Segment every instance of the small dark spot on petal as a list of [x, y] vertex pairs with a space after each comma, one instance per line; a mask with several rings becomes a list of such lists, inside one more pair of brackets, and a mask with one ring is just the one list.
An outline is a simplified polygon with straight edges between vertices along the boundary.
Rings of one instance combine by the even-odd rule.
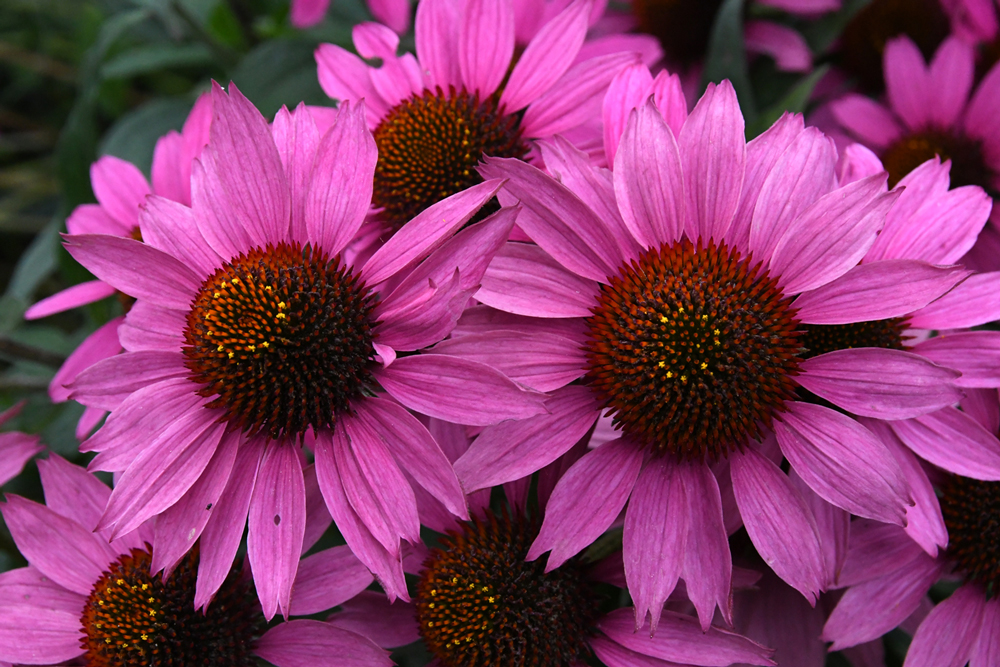
[[214, 504], [210, 503], [206, 506], [206, 511], [208, 511], [212, 509], [213, 505]]
[[279, 515], [275, 515], [274, 518], [274, 523], [275, 525], [279, 525], [281, 521], [281, 519]]

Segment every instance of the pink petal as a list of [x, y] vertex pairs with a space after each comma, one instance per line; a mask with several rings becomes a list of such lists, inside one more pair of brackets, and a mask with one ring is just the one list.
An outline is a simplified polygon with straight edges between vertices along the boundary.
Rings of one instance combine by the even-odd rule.
[[972, 137], [983, 139], [986, 155], [995, 155], [997, 150], [997, 140], [994, 136], [995, 125], [993, 113], [1000, 98], [1000, 68], [993, 66], [979, 84], [965, 110], [963, 124], [967, 134]]
[[433, 204], [407, 223], [373, 254], [362, 269], [361, 276], [368, 285], [375, 285], [413, 266], [439, 248], [458, 230], [464, 226], [480, 208], [496, 194], [503, 182], [496, 180], [488, 180]]
[[[79, 594], [70, 591], [53, 582], [33, 566], [29, 566], [5, 571], [0, 576], [0, 593], [5, 601], [3, 606], [45, 608], [70, 612], [77, 616], [77, 621], [82, 612], [86, 599]], [[79, 629], [78, 623], [72, 627]]]
[[681, 165], [681, 155], [673, 133], [655, 108], [653, 102], [649, 101], [630, 114], [615, 160], [614, 183], [620, 212], [626, 226], [644, 248], [677, 241], [683, 233], [686, 216], [685, 189], [685, 177]]
[[405, 601], [409, 600], [404, 579], [400, 554], [387, 551], [375, 538], [358, 516], [346, 495], [334, 452], [335, 447], [350, 447], [347, 442], [335, 442], [345, 438], [340, 428], [331, 435], [324, 433], [318, 434], [314, 449], [317, 479], [331, 516], [352, 551], [372, 572], [391, 600], [399, 597]]
[[44, 506], [12, 494], [7, 494], [7, 504], [0, 506], [1, 512], [13, 539], [24, 558], [52, 581], [66, 589], [85, 596], [89, 594], [100, 575], [117, 556], [104, 540], [77, 523], [60, 515]]
[[310, 615], [325, 611], [340, 605], [354, 597], [372, 583], [373, 578], [366, 566], [353, 554], [348, 546], [340, 546], [324, 550], [302, 559], [298, 566], [290, 612], [292, 616]]
[[521, 243], [507, 243], [498, 251], [483, 277], [481, 289], [476, 293], [476, 299], [485, 304], [508, 312], [535, 317], [562, 318], [589, 317], [590, 309], [596, 305], [597, 284], [566, 269], [542, 249], [533, 245]]
[[939, 579], [944, 570], [944, 565], [925, 555], [887, 576], [879, 577], [849, 588], [833, 610], [823, 629], [822, 640], [834, 642], [830, 650], [838, 650], [876, 639], [896, 627], [915, 611], [931, 586]]
[[899, 526], [861, 519], [856, 519], [853, 523], [851, 534], [849, 554], [836, 585], [841, 588], [852, 586], [891, 575], [898, 570], [907, 568], [910, 564], [926, 556], [918, 545]]
[[841, 276], [861, 259], [872, 245], [884, 222], [886, 213], [899, 195], [899, 191], [881, 195], [887, 175], [881, 174], [845, 186], [822, 197], [800, 214], [779, 241], [770, 260], [770, 274], [780, 276], [779, 282], [786, 294], [801, 292], [819, 287]]
[[600, 660], [609, 667], [677, 667], [677, 663], [671, 663], [635, 652], [601, 635], [597, 635], [589, 640], [589, 646]]
[[320, 540], [332, 523], [332, 518], [328, 511], [319, 486], [315, 470], [315, 465], [305, 465], [303, 469], [303, 473], [306, 497], [306, 523], [303, 537], [302, 554], [306, 553]]
[[164, 570], [164, 578], [168, 578], [176, 565], [191, 548], [201, 534], [212, 515], [212, 508], [217, 506], [231, 474], [242, 437], [239, 431], [233, 431], [223, 435], [216, 451], [202, 474], [179, 501], [167, 509], [157, 518], [154, 537], [151, 568], [152, 573]]
[[472, 361], [434, 354], [423, 354], [397, 359], [388, 369], [378, 369], [374, 374], [384, 389], [406, 407], [429, 416], [464, 424], [485, 426], [509, 419], [521, 419], [546, 412], [543, 395], [523, 390], [499, 372], [488, 366]]
[[908, 321], [912, 327], [920, 329], [954, 329], [977, 326], [1000, 319], [1000, 271], [972, 275], [945, 295], [923, 308], [911, 314]]
[[426, 280], [420, 286], [410, 285], [401, 286], [406, 293], [397, 296], [396, 291], [377, 305], [373, 315], [379, 320], [377, 332], [380, 346], [394, 350], [413, 351], [432, 345], [448, 335], [457, 323], [474, 290], [462, 288], [461, 272], [456, 268], [450, 277], [440, 281]]
[[977, 584], [965, 584], [947, 599], [939, 603], [920, 625], [912, 639], [903, 667], [962, 667], [971, 657], [976, 645], [985, 609], [985, 596]]
[[417, 4], [415, 31], [416, 52], [421, 65], [429, 72], [432, 83], [445, 89], [450, 85], [458, 85], [462, 82], [457, 55], [459, 18], [457, 6], [448, 0], [430, 0]]
[[967, 415], [950, 406], [934, 413], [907, 420], [891, 422], [892, 429], [901, 440], [920, 457], [953, 473], [968, 477], [993, 481], [1000, 480], [1000, 444], [995, 435], [989, 432]]
[[371, 639], [377, 644], [385, 648], [404, 646], [420, 639], [419, 629], [415, 617], [415, 609], [413, 605], [400, 602], [390, 604], [384, 594], [371, 591], [364, 591], [343, 605], [342, 610], [330, 616], [328, 621], [335, 626], [355, 632]]
[[339, 440], [348, 447], [338, 447], [335, 440], [334, 454], [348, 500], [363, 523], [387, 551], [394, 552], [399, 550], [400, 538], [413, 542], [420, 542], [419, 519], [413, 492], [379, 435], [364, 421], [358, 418], [344, 418], [341, 423], [348, 437]]
[[936, 51], [928, 72], [928, 82], [933, 93], [927, 100], [930, 104], [929, 116], [932, 123], [938, 127], [953, 127], [964, 109], [973, 83], [974, 69], [974, 53], [972, 48], [961, 40], [950, 36]]
[[469, 359], [490, 365], [511, 379], [539, 391], [553, 391], [586, 374], [586, 358], [579, 341], [553, 333], [543, 332], [528, 332], [500, 329], [492, 333], [474, 334], [451, 338], [438, 344], [433, 350], [437, 353]]
[[203, 609], [211, 600], [230, 572], [244, 533], [250, 503], [257, 481], [258, 470], [264, 450], [262, 441], [242, 441], [239, 446], [236, 459], [224, 492], [213, 508], [212, 513], [200, 537], [201, 549], [194, 604], [197, 609]]
[[329, 6], [330, 0], [292, 0], [290, 8], [289, 20], [294, 27], [302, 29], [310, 27], [320, 23], [323, 19]]
[[500, 99], [500, 107], [507, 113], [513, 113], [525, 107], [547, 90], [563, 75], [573, 62], [585, 38], [591, 6], [588, 2], [577, 0], [542, 27], [527, 46], [512, 71]]
[[119, 236], [128, 236], [131, 232], [133, 226], [124, 224], [111, 217], [103, 207], [97, 204], [83, 204], [76, 207], [66, 220], [67, 230], [70, 234], [105, 234]]
[[608, 87], [603, 104], [604, 145], [606, 158], [609, 164], [614, 163], [621, 138], [632, 110], [641, 108], [648, 97], [653, 84], [653, 78], [648, 68], [639, 62], [624, 68], [617, 74]]
[[684, 552], [682, 573], [689, 597], [696, 609], [704, 632], [709, 629], [717, 605], [727, 624], [732, 625], [731, 581], [732, 577], [732, 559], [724, 525], [720, 491], [715, 477], [707, 466], [680, 466], [679, 470], [682, 476], [687, 502], [688, 530]]
[[850, 418], [832, 410], [812, 404], [793, 402], [775, 425], [775, 430], [782, 452], [799, 475], [816, 493], [835, 505], [855, 514], [902, 525], [906, 507], [912, 504], [906, 479], [891, 453], [866, 429]]
[[927, 340], [915, 346], [913, 351], [937, 363], [961, 372], [961, 377], [956, 380], [956, 385], [966, 387], [1000, 387], [1000, 333], [991, 331], [974, 331], [941, 335]]
[[472, 444], [468, 451], [455, 462], [455, 471], [467, 492], [483, 489], [521, 478], [539, 470], [561, 456], [589, 431], [599, 415], [599, 410], [590, 388], [574, 386], [560, 389], [544, 404], [549, 413], [515, 421], [510, 421], [486, 428]]
[[802, 323], [832, 325], [901, 317], [925, 306], [948, 291], [971, 273], [958, 268], [936, 267], [924, 262], [902, 259], [892, 259], [857, 265], [835, 280], [812, 291], [801, 295], [796, 299], [797, 317]]
[[20, 433], [1, 433], [0, 438], [0, 485], [4, 484], [20, 474], [28, 460], [44, 449], [39, 437]]
[[514, 53], [514, 15], [509, 3], [499, 3], [492, 0], [468, 0], [459, 29], [458, 42], [458, 62], [463, 84], [469, 91], [478, 93], [482, 99], [494, 93], [504, 78]]
[[185, 343], [183, 333], [186, 323], [186, 313], [180, 311], [165, 309], [145, 301], [137, 301], [126, 316], [124, 322], [118, 328], [118, 337], [121, 343], [119, 347], [131, 352], [150, 351], [181, 352]]
[[503, 191], [520, 201], [524, 209], [518, 218], [518, 225], [541, 247], [564, 266], [583, 277], [601, 281], [613, 273], [623, 260], [620, 250], [611, 233], [595, 213], [568, 189], [535, 167], [519, 160], [506, 158], [486, 158], [479, 171], [486, 178], [508, 178]]
[[987, 667], [1000, 663], [1000, 603], [995, 596], [986, 602], [978, 641], [973, 650], [970, 662], [970, 667]]
[[255, 585], [265, 617], [269, 621], [279, 609], [286, 619], [290, 612], [292, 589], [297, 570], [305, 526], [305, 490], [301, 464], [298, 453], [292, 443], [271, 440], [261, 460], [256, 483], [249, 507], [248, 522], [247, 550]]
[[842, 150], [840, 159], [838, 161], [837, 170], [838, 180], [841, 186], [849, 184], [861, 179], [883, 172], [884, 168], [876, 154], [867, 147], [857, 143], [852, 143]]
[[357, 634], [320, 621], [302, 619], [280, 623], [269, 630], [254, 645], [254, 654], [280, 667], [390, 667], [394, 664], [386, 651], [382, 650], [370, 640]]
[[919, 130], [926, 126], [930, 119], [931, 100], [942, 91], [931, 89], [922, 54], [916, 44], [908, 37], [904, 35], [888, 40], [883, 55], [886, 89], [890, 107], [911, 130]]
[[18, 663], [37, 664], [55, 664], [70, 660], [84, 653], [81, 643], [83, 634], [79, 618], [81, 614], [63, 610], [11, 605], [0, 608], [0, 658]]
[[902, 131], [893, 114], [882, 105], [866, 97], [851, 93], [831, 104], [832, 112], [837, 121], [862, 143], [876, 150], [882, 150], [900, 137]]
[[313, 117], [304, 104], [300, 103], [293, 113], [289, 113], [284, 107], [277, 112], [271, 127], [272, 134], [288, 180], [291, 209], [290, 233], [292, 240], [304, 244], [309, 241], [305, 216], [305, 208], [308, 190], [311, 184], [312, 167], [320, 141], [320, 135]]
[[613, 440], [589, 452], [570, 468], [557, 484], [549, 500], [540, 532], [528, 552], [527, 560], [535, 560], [548, 551], [547, 570], [554, 569], [589, 545], [606, 530], [618, 516], [625, 504], [639, 475], [642, 464], [643, 452], [633, 442]]
[[52, 314], [58, 313], [101, 300], [115, 293], [115, 289], [99, 280], [94, 280], [81, 283], [65, 289], [54, 295], [41, 300], [32, 305], [24, 314], [25, 320], [32, 320], [46, 317]]
[[65, 236], [65, 247], [72, 256], [98, 278], [122, 292], [166, 308], [183, 311], [187, 311], [202, 282], [200, 277], [175, 258], [140, 242], [129, 239], [102, 235]]
[[410, 23], [410, 0], [368, 0], [369, 9], [377, 20], [383, 23], [397, 33], [404, 34], [408, 31]]
[[985, 427], [988, 432], [995, 433], [1000, 431], [1000, 402], [998, 402], [998, 392], [994, 389], [967, 389], [965, 399], [960, 403], [962, 410], [977, 422]]
[[151, 193], [148, 181], [136, 166], [122, 159], [109, 155], [105, 155], [92, 164], [90, 172], [92, 185], [96, 197], [106, 212], [127, 229], [131, 230], [137, 226], [139, 210], [147, 195]]
[[268, 124], [253, 104], [231, 83], [228, 97], [217, 83], [212, 90], [213, 117], [208, 148], [201, 156], [207, 171], [213, 171], [219, 188], [205, 197], [194, 197], [195, 208], [202, 211], [199, 201], [206, 206], [204, 212], [219, 221], [224, 221], [227, 228], [240, 227], [246, 230], [254, 246], [260, 246], [288, 238], [290, 207], [288, 183]]
[[174, 257], [193, 269], [201, 276], [209, 276], [223, 264], [221, 258], [202, 236], [196, 217], [190, 208], [162, 197], [152, 196], [147, 199], [146, 205], [140, 214], [140, 223], [144, 242]]
[[788, 476], [793, 486], [800, 494], [815, 519], [819, 541], [823, 554], [825, 569], [824, 585], [828, 587], [835, 583], [844, 565], [848, 554], [851, 518], [849, 513], [831, 504], [819, 496], [808, 486], [794, 470], [790, 470]]
[[785, 474], [778, 467], [750, 447], [741, 452], [734, 452], [730, 458], [734, 492], [744, 523], [757, 551], [778, 576], [805, 596], [811, 605], [815, 605], [819, 593], [825, 588], [826, 576], [823, 552], [815, 519], [802, 497]]
[[877, 348], [856, 348], [832, 351], [800, 362], [801, 375], [796, 378], [799, 384], [811, 392], [855, 414], [883, 419], [904, 419], [921, 415], [957, 402], [963, 394], [956, 386], [958, 375], [952, 370], [938, 365], [917, 354], [896, 350]]
[[525, 136], [531, 138], [542, 138], [565, 132], [593, 118], [600, 118], [602, 102], [607, 88], [614, 77], [623, 67], [640, 61], [640, 54], [625, 52], [598, 56], [575, 64], [545, 93], [531, 104], [525, 112], [521, 125]]
[[179, 500], [202, 474], [215, 452], [226, 426], [215, 422], [211, 412], [198, 408], [180, 417], [152, 441], [136, 458], [120, 478], [112, 494], [98, 530], [113, 526], [113, 535], [126, 534], [137, 528], [147, 519], [165, 510]]
[[188, 376], [190, 372], [184, 365], [185, 359], [180, 353], [152, 351], [122, 353], [98, 361], [82, 372], [68, 385], [73, 399], [90, 406], [114, 409], [131, 393], [161, 380]]
[[687, 202], [688, 227], [687, 231], [692, 240], [713, 238], [718, 242], [723, 240], [733, 221], [744, 178], [746, 154], [744, 123], [734, 89], [727, 79], [717, 86], [711, 84], [698, 102], [685, 123], [678, 138]]
[[[329, 97], [340, 100], [357, 100], [364, 99], [367, 114], [366, 118], [369, 128], [375, 128], [390, 108], [374, 89], [371, 81], [369, 65], [355, 54], [339, 46], [332, 44], [321, 44], [315, 51], [319, 83]], [[336, 118], [340, 112], [335, 112], [332, 116]]]
[[749, 236], [749, 249], [756, 258], [764, 259], [772, 255], [779, 241], [800, 215], [815, 201], [835, 189], [836, 183], [834, 169], [837, 160], [836, 147], [831, 139], [814, 128], [809, 128], [800, 132], [771, 170], [761, 185], [752, 218]]
[[399, 36], [390, 28], [375, 22], [366, 22], [355, 25], [352, 31], [352, 40], [358, 53], [364, 58], [388, 60], [395, 57], [399, 44]]
[[310, 240], [331, 256], [341, 251], [358, 231], [370, 207], [377, 154], [375, 143], [366, 125], [364, 102], [354, 104], [343, 104], [339, 107], [337, 120], [320, 141], [313, 166], [311, 186], [308, 191], [304, 212], [307, 232]]
[[61, 457], [53, 453], [47, 459], [39, 460], [37, 465], [45, 496], [46, 506], [51, 510], [77, 523], [91, 532], [96, 527], [111, 494], [111, 489], [81, 467], [71, 464]]
[[808, 72], [812, 65], [812, 56], [808, 43], [798, 31], [778, 23], [760, 20], [750, 20], [745, 25], [744, 36], [747, 50], [751, 53], [760, 53], [773, 57], [777, 70], [789, 72]]
[[419, 484], [445, 505], [451, 513], [464, 520], [469, 519], [465, 496], [451, 463], [426, 427], [412, 415], [399, 405], [385, 399], [369, 398], [358, 406], [357, 414], [382, 440], [403, 469], [410, 473]]
[[744, 663], [754, 665], [776, 665], [771, 658], [773, 651], [737, 634], [713, 626], [705, 633], [694, 618], [671, 611], [663, 611], [658, 631], [652, 636], [642, 632], [636, 632], [629, 609], [618, 609], [599, 619], [597, 626], [608, 638], [629, 649], [648, 656], [685, 664], [718, 667], [735, 663]]

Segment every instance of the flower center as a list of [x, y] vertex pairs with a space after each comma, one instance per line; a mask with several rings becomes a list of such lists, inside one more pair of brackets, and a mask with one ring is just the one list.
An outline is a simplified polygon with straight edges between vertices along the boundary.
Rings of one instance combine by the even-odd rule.
[[950, 23], [938, 0], [874, 0], [854, 15], [841, 35], [840, 65], [857, 79], [868, 91], [878, 91], [884, 88], [882, 57], [888, 40], [899, 35], [908, 35], [920, 49], [926, 59], [930, 58], [949, 34]]
[[481, 101], [478, 95], [450, 88], [447, 94], [439, 88], [435, 91], [427, 90], [413, 96], [393, 108], [373, 132], [379, 155], [374, 179], [373, 206], [384, 208], [383, 217], [397, 229], [431, 205], [483, 181], [475, 168], [483, 156], [524, 158], [529, 150], [522, 140], [518, 116], [502, 114], [494, 96]]
[[686, 240], [674, 245], [650, 249], [603, 286], [589, 323], [588, 357], [590, 382], [612, 411], [616, 425], [658, 454], [670, 453], [681, 459], [718, 459], [749, 438], [758, 438], [787, 400], [793, 398], [801, 344], [795, 312], [777, 284], [759, 264], [753, 266], [737, 252], [724, 245], [694, 246]]
[[283, 242], [236, 257], [205, 280], [188, 313], [184, 352], [192, 381], [206, 385], [198, 392], [205, 397], [218, 396], [207, 406], [226, 410], [224, 418], [251, 433], [265, 431], [272, 437], [301, 435], [309, 428], [331, 428], [339, 415], [350, 409], [350, 401], [360, 397], [369, 379], [373, 352], [373, 300], [362, 282], [335, 258], [331, 261], [321, 250]]
[[804, 351], [801, 357], [808, 358], [838, 350], [870, 347], [900, 350], [905, 350], [903, 342], [905, 338], [906, 318], [892, 318], [890, 319], [852, 323], [840, 325], [803, 325], [806, 334], [800, 339]]
[[524, 561], [531, 543], [538, 533], [538, 527], [524, 518], [511, 519], [505, 512], [500, 518], [492, 514], [486, 521], [476, 518], [442, 540], [442, 548], [433, 550], [424, 565], [417, 588], [416, 614], [421, 634], [430, 650], [445, 667], [567, 667], [584, 662], [587, 636], [597, 616], [597, 599], [584, 579], [580, 563], [575, 558], [546, 574], [544, 560]]
[[717, 15], [723, 3], [723, 0], [633, 0], [632, 7], [640, 30], [656, 37], [670, 60], [677, 62], [684, 66], [688, 66], [700, 60], [706, 54], [711, 32]]
[[252, 654], [251, 640], [264, 629], [264, 623], [251, 584], [240, 577], [239, 567], [234, 567], [204, 614], [194, 608], [194, 600], [198, 563], [196, 549], [189, 553], [165, 583], [160, 576], [150, 576], [151, 555], [148, 550], [136, 549], [114, 561], [96, 583], [85, 605], [81, 621], [85, 635], [81, 643], [86, 652], [83, 662], [90, 667], [186, 667], [197, 664], [239, 667], [251, 667], [257, 664]]
[[966, 137], [939, 130], [925, 130], [901, 138], [887, 148], [882, 157], [883, 163], [889, 174], [889, 186], [893, 187], [907, 174], [924, 162], [937, 156], [942, 160], [950, 159], [952, 163], [950, 174], [952, 187], [971, 185], [977, 185], [986, 189], [991, 189], [989, 172], [985, 163], [980, 142]]
[[983, 481], [954, 476], [944, 485], [940, 503], [949, 537], [947, 552], [959, 569], [985, 587], [988, 596], [1000, 593], [1000, 482]]

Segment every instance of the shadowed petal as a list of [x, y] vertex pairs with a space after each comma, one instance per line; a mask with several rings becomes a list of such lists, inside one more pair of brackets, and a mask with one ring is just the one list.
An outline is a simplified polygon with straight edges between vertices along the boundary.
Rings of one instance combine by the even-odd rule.
[[394, 664], [387, 652], [377, 646], [370, 640], [357, 634], [320, 621], [302, 619], [284, 622], [273, 627], [254, 643], [254, 654], [280, 667], [390, 667]]
[[952, 407], [947, 407], [933, 413], [912, 419], [890, 422], [892, 429], [901, 440], [920, 457], [953, 473], [972, 478], [993, 481], [1000, 480], [1000, 443], [995, 436], [966, 414]]
[[324, 550], [302, 559], [296, 575], [290, 614], [295, 616], [319, 613], [333, 608], [353, 598], [372, 583], [373, 577], [365, 565], [354, 555], [349, 546], [340, 546]]
[[917, 630], [907, 652], [904, 667], [962, 667], [971, 657], [976, 645], [985, 608], [985, 596], [977, 584], [966, 584], [945, 600], [937, 604]]

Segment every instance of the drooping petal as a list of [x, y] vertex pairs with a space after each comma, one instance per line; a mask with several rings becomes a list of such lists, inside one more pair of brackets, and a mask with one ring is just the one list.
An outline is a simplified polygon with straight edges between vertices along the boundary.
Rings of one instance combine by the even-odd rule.
[[933, 413], [912, 419], [890, 422], [893, 431], [912, 451], [925, 460], [956, 474], [977, 479], [995, 481], [1000, 480], [1000, 441], [969, 416], [951, 406]]
[[947, 599], [937, 604], [917, 630], [907, 652], [904, 667], [962, 667], [971, 657], [976, 645], [985, 608], [985, 597], [979, 585], [970, 583], [961, 587]]
[[371, 591], [364, 591], [342, 605], [342, 609], [329, 617], [328, 622], [338, 627], [356, 632], [365, 636], [384, 648], [390, 648], [404, 646], [420, 639], [419, 628], [415, 618], [415, 607], [411, 604], [401, 602], [389, 603], [385, 595]]
[[0, 486], [8, 481], [19, 475], [27, 461], [44, 449], [38, 436], [16, 433], [0, 433]]
[[52, 314], [58, 313], [101, 300], [115, 293], [115, 288], [99, 280], [80, 283], [61, 291], [54, 295], [38, 301], [26, 310], [23, 318], [30, 320], [42, 318]]
[[373, 580], [373, 576], [361, 561], [354, 555], [349, 546], [341, 546], [324, 550], [302, 559], [299, 564], [295, 580], [294, 591], [289, 614], [296, 616], [316, 614], [333, 608], [346, 602], [365, 589]]
[[437, 354], [422, 354], [398, 359], [388, 368], [376, 370], [375, 375], [383, 387], [403, 405], [423, 414], [458, 423], [483, 426], [498, 423], [507, 419], [521, 419], [546, 412], [544, 395], [523, 390], [493, 368], [477, 362]]
[[254, 643], [254, 654], [280, 667], [390, 667], [394, 664], [387, 652], [365, 637], [321, 621], [301, 619], [278, 623]]
[[964, 387], [994, 388], [1000, 386], [1000, 333], [992, 331], [967, 331], [952, 334], [940, 335], [922, 342], [912, 348], [915, 352], [937, 363], [961, 372], [961, 376], [955, 381], [956, 385]]
[[59, 664], [84, 654], [84, 650], [81, 646], [82, 632], [79, 619], [80, 614], [58, 609], [21, 605], [0, 606], [0, 659], [20, 664]]
[[970, 662], [970, 667], [987, 667], [1000, 662], [1000, 603], [995, 596], [987, 602], [983, 614], [978, 641], [973, 650]]
[[974, 274], [943, 296], [909, 316], [909, 325], [919, 329], [944, 329], [973, 327], [1000, 319], [1000, 271], [978, 274]]
[[486, 428], [473, 442], [470, 448], [455, 463], [455, 471], [467, 492], [487, 488], [525, 477], [541, 469], [563, 454], [587, 433], [600, 413], [590, 388], [571, 386], [557, 391], [545, 404], [549, 413], [515, 421], [510, 421]]
[[815, 605], [818, 595], [825, 587], [826, 580], [823, 552], [814, 516], [787, 476], [778, 467], [750, 447], [742, 452], [734, 452], [730, 457], [734, 493], [746, 528], [758, 552], [779, 577], [805, 596], [811, 605]]
[[911, 504], [906, 479], [891, 453], [869, 431], [847, 416], [824, 407], [807, 403], [793, 402], [775, 425], [775, 430], [782, 452], [799, 475], [815, 492], [835, 505], [858, 515], [890, 523], [902, 524], [907, 506]]
[[622, 510], [633, 488], [642, 466], [642, 450], [633, 443], [619, 439], [608, 442], [587, 453], [569, 469], [556, 485], [548, 502], [544, 520], [538, 536], [531, 546], [527, 558], [533, 560], [550, 550], [546, 568], [551, 571], [589, 545], [609, 527]]
[[680, 466], [679, 471], [684, 485], [687, 503], [688, 525], [682, 570], [688, 596], [696, 608], [703, 631], [709, 630], [717, 605], [726, 624], [732, 624], [731, 582], [732, 576], [732, 559], [724, 525], [720, 491], [715, 477], [707, 466]]
[[886, 419], [903, 419], [918, 416], [955, 403], [962, 397], [956, 370], [935, 364], [919, 354], [882, 348], [855, 348], [831, 351], [805, 360], [800, 363], [802, 374], [797, 377], [799, 384], [811, 392], [857, 415]]

